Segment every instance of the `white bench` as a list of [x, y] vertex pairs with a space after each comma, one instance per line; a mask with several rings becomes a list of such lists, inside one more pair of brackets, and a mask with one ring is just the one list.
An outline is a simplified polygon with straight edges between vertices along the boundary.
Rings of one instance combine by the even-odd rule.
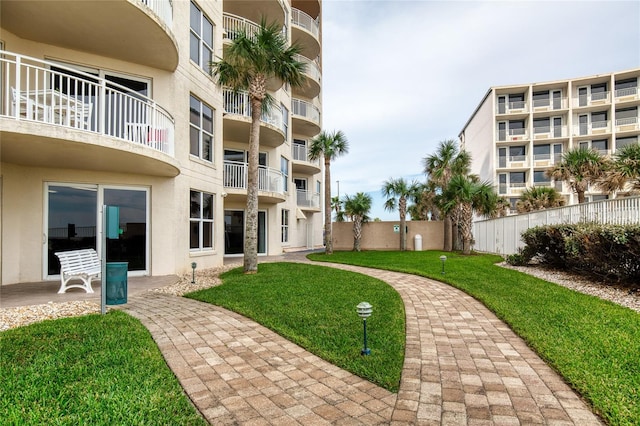
[[[64, 293], [70, 288], [82, 288], [88, 293], [93, 293], [91, 281], [100, 277], [101, 271], [101, 263], [96, 251], [93, 249], [84, 249], [62, 252], [56, 252], [55, 255], [60, 259], [61, 269], [60, 275], [61, 279], [61, 286], [58, 293]], [[80, 279], [84, 284], [68, 284], [71, 279]]]

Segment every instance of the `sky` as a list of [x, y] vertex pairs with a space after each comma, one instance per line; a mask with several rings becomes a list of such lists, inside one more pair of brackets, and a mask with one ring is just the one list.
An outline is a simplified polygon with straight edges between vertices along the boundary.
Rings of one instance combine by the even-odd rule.
[[490, 87], [568, 79], [631, 69], [640, 67], [640, 1], [438, 1], [416, 0], [323, 0], [322, 20], [323, 36], [322, 79], [323, 131], [343, 130], [349, 142], [349, 153], [331, 163], [331, 188], [333, 196], [344, 196], [364, 192], [372, 195], [373, 203], [370, 217], [398, 221], [398, 211], [384, 211], [381, 189], [385, 180], [401, 178], [425, 182], [422, 159], [435, 152], [440, 141], [457, 138], [460, 132]]

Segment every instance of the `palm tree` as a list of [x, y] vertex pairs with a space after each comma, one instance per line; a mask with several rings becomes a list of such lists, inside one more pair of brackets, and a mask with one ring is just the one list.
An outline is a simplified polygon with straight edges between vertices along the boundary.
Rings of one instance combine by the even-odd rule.
[[420, 187], [416, 195], [413, 200], [413, 204], [410, 205], [407, 210], [412, 220], [439, 220], [439, 210], [436, 201], [436, 191], [435, 187], [431, 181], [429, 181], [425, 184], [419, 184]]
[[542, 210], [548, 208], [558, 207], [564, 205], [564, 200], [559, 192], [555, 188], [549, 187], [532, 187], [526, 189], [521, 195], [519, 200], [517, 201], [516, 206], [518, 213], [531, 212], [529, 211]]
[[344, 202], [345, 213], [353, 222], [354, 244], [353, 251], [361, 251], [362, 225], [370, 220], [368, 215], [372, 205], [372, 197], [368, 194], [361, 192], [352, 197], [346, 195], [343, 202]]
[[240, 31], [236, 39], [229, 45], [225, 47], [223, 59], [211, 63], [211, 72], [220, 86], [232, 88], [234, 92], [248, 91], [251, 110], [251, 127], [249, 138], [246, 221], [244, 249], [244, 273], [256, 273], [258, 269], [257, 262], [258, 218], [258, 177], [259, 155], [260, 123], [262, 114], [268, 111], [274, 100], [267, 91], [267, 80], [274, 78], [292, 86], [300, 86], [304, 81], [305, 64], [295, 59], [302, 49], [296, 44], [289, 46], [286, 37], [282, 34], [281, 26], [276, 23], [268, 24], [263, 18], [257, 31], [249, 33], [246, 28]]
[[465, 176], [460, 174], [452, 176], [443, 194], [444, 203], [443, 208], [446, 213], [453, 209], [457, 209], [459, 216], [459, 227], [463, 245], [463, 254], [469, 255], [471, 251], [471, 242], [473, 241], [472, 228], [473, 216], [474, 212], [488, 216], [494, 215], [496, 211], [496, 203], [499, 198], [490, 182], [480, 182], [476, 176], [470, 175]]
[[385, 210], [392, 211], [398, 208], [400, 219], [400, 251], [406, 251], [406, 226], [407, 200], [415, 198], [421, 190], [419, 183], [415, 181], [409, 183], [402, 177], [397, 179], [389, 179], [383, 183], [382, 192], [383, 196], [388, 198], [384, 204]]
[[603, 175], [607, 167], [604, 157], [597, 150], [575, 148], [564, 153], [560, 162], [551, 169], [547, 171], [547, 176], [555, 180], [566, 181], [570, 186], [573, 192], [577, 194], [579, 203], [585, 203], [585, 193], [590, 184], [596, 184]]
[[617, 191], [624, 190], [628, 183], [631, 192], [640, 191], [640, 144], [631, 144], [621, 147], [614, 155], [613, 160], [604, 174], [599, 180], [598, 186], [609, 193]]
[[342, 211], [342, 206], [343, 202], [339, 200], [339, 196], [335, 196], [331, 198], [331, 206], [333, 211], [335, 211], [335, 221], [338, 222], [344, 222], [345, 220], [345, 214], [343, 210]]
[[349, 145], [346, 137], [342, 131], [335, 131], [332, 133], [323, 131], [311, 141], [309, 149], [309, 160], [316, 160], [324, 157], [325, 184], [324, 205], [324, 211], [325, 221], [324, 228], [325, 254], [332, 254], [331, 213], [331, 186], [330, 165], [331, 161], [340, 156], [348, 153]]
[[[451, 178], [455, 175], [462, 175], [466, 176], [470, 171], [471, 157], [467, 151], [458, 149], [458, 143], [454, 140], [447, 140], [439, 143], [436, 153], [423, 158], [424, 172], [427, 176], [428, 181], [433, 182], [436, 192], [442, 194], [448, 185]], [[445, 214], [443, 218], [444, 222], [444, 251], [451, 251], [453, 247], [453, 222], [450, 214]], [[443, 197], [439, 197], [441, 206], [447, 202]]]

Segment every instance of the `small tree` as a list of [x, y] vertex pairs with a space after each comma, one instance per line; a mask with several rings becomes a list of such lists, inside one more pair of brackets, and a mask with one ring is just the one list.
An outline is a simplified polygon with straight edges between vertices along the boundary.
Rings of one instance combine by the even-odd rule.
[[559, 180], [567, 182], [573, 191], [577, 194], [579, 203], [585, 203], [585, 194], [590, 184], [596, 184], [603, 175], [607, 167], [604, 157], [597, 150], [575, 148], [564, 153], [560, 162], [551, 169], [547, 171], [547, 176], [555, 180]]
[[519, 213], [527, 212], [549, 208], [558, 207], [564, 205], [564, 200], [559, 192], [555, 188], [549, 187], [532, 187], [526, 189], [521, 195], [519, 200], [516, 203], [516, 208]]
[[414, 199], [421, 192], [421, 187], [418, 182], [414, 181], [410, 183], [402, 178], [390, 179], [383, 183], [382, 193], [387, 199], [384, 204], [385, 210], [392, 211], [397, 208], [400, 216], [400, 251], [406, 251], [406, 225], [407, 203], [407, 199]]
[[640, 191], [640, 144], [637, 143], [624, 146], [615, 152], [613, 157], [613, 161], [609, 163], [609, 166], [603, 175], [598, 181], [598, 186], [609, 193], [622, 190], [628, 187], [631, 192], [635, 192]]
[[325, 253], [331, 255], [333, 251], [332, 244], [331, 219], [331, 178], [330, 167], [331, 161], [340, 156], [348, 153], [349, 145], [346, 137], [342, 131], [335, 131], [331, 133], [323, 131], [311, 141], [309, 152], [309, 160], [324, 159], [324, 164], [325, 180], [324, 184], [325, 188], [324, 199], [324, 211], [325, 221], [324, 225]]
[[372, 205], [372, 197], [366, 193], [360, 192], [352, 197], [346, 195], [343, 202], [344, 203], [345, 213], [353, 222], [354, 244], [353, 251], [361, 251], [362, 225], [370, 220], [368, 215]]

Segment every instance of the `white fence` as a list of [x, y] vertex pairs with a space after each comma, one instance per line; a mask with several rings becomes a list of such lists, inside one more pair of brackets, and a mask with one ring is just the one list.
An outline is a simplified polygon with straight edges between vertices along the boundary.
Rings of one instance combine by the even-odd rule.
[[632, 197], [586, 203], [539, 211], [493, 219], [477, 221], [473, 225], [473, 234], [475, 241], [473, 249], [477, 251], [507, 255], [516, 253], [524, 244], [521, 240], [521, 233], [530, 228], [543, 225], [586, 222], [593, 222], [624, 225], [629, 224], [640, 224], [640, 197]]

